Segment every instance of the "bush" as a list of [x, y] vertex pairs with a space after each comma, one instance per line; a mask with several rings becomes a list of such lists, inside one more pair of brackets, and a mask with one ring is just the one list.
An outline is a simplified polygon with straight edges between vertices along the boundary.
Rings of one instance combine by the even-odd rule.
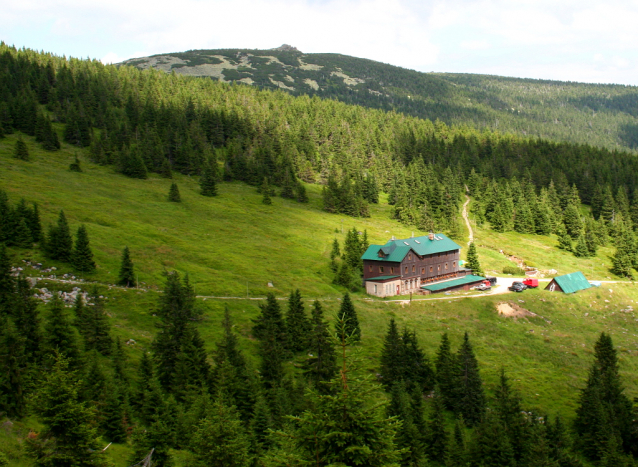
[[524, 275], [525, 273], [526, 272], [522, 269], [518, 267], [514, 266], [503, 267], [503, 273], [505, 274], [520, 275]]

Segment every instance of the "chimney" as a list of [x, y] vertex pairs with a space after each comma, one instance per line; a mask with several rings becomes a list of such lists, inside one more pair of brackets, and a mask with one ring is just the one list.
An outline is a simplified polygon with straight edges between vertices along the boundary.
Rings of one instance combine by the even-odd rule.
[[429, 239], [430, 241], [434, 241], [435, 237], [433, 232], [430, 232], [429, 235]]
[[393, 235], [392, 234], [391, 241], [395, 241], [396, 239], [397, 238]]

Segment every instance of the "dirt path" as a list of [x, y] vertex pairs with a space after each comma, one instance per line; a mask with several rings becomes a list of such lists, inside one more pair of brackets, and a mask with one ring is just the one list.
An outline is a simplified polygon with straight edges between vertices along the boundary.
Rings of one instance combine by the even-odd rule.
[[470, 223], [467, 210], [470, 201], [470, 197], [466, 194], [466, 200], [463, 206], [462, 215], [465, 222], [467, 226], [469, 233], [469, 237], [468, 246], [474, 241], [473, 230]]

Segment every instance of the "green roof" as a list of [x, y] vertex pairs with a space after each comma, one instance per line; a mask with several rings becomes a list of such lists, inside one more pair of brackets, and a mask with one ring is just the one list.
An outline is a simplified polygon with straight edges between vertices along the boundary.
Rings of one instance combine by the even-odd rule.
[[[385, 245], [370, 245], [366, 251], [362, 256], [362, 260], [397, 262], [401, 262], [410, 250], [414, 251], [418, 255], [423, 256], [450, 251], [459, 250], [460, 246], [443, 234], [437, 233], [434, 240], [430, 240], [428, 236], [413, 237], [405, 239], [393, 240], [388, 241]], [[378, 254], [382, 252], [382, 257]]]
[[589, 282], [585, 277], [582, 272], [575, 272], [570, 274], [555, 277], [554, 279], [558, 285], [559, 285], [563, 292], [568, 293], [572, 293], [592, 287], [592, 286]]
[[398, 275], [392, 275], [388, 276], [380, 276], [366, 279], [366, 281], [381, 281], [396, 278], [401, 277]]
[[460, 278], [448, 281], [436, 283], [428, 285], [422, 286], [421, 289], [428, 290], [432, 292], [438, 291], [467, 284], [482, 281], [486, 279], [480, 276], [474, 275], [467, 275], [467, 276]]

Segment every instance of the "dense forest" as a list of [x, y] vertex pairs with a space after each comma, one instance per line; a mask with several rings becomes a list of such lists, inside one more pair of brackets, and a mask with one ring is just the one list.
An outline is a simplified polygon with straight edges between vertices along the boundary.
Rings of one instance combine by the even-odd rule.
[[[526, 410], [504, 371], [494, 394], [486, 394], [469, 334], [457, 350], [443, 334], [437, 355], [425, 355], [414, 332], [389, 321], [375, 383], [359, 370], [356, 352], [364, 341], [353, 302], [346, 293], [329, 325], [320, 301], [314, 301], [309, 314], [299, 290], [292, 292], [284, 307], [270, 294], [261, 306], [250, 333], [257, 343], [257, 354], [249, 357], [239, 348], [230, 313], [223, 318], [224, 336], [208, 356], [197, 327], [201, 320], [189, 276], [168, 271], [154, 310], [158, 323], [151, 346], [139, 362], [128, 362], [121, 341], [113, 338], [100, 290], [77, 296], [71, 309], [55, 294], [46, 306], [39, 306], [27, 279], [13, 269], [4, 244], [0, 251], [0, 412], [14, 420], [33, 415], [42, 422], [43, 431], [29, 435], [24, 447], [37, 466], [106, 465], [98, 440], [133, 445], [132, 465], [172, 465], [171, 449], [189, 451], [198, 465], [241, 466], [336, 466], [340, 465], [419, 466], [634, 466], [637, 442], [636, 408], [623, 392], [618, 356], [609, 334], [600, 334], [586, 386], [581, 388], [575, 421]], [[367, 205], [379, 202], [379, 192], [387, 192], [396, 220], [411, 225], [457, 231], [458, 209], [465, 192], [475, 197], [475, 216], [495, 229], [531, 233], [559, 232], [574, 254], [589, 254], [597, 245], [587, 243], [592, 231], [602, 241], [610, 237], [618, 247], [618, 267], [629, 275], [636, 266], [636, 158], [632, 153], [475, 130], [327, 100], [128, 67], [105, 66], [98, 62], [65, 58], [0, 46], [0, 136], [12, 132], [34, 137], [46, 151], [57, 151], [61, 144], [52, 123], [63, 124], [63, 142], [85, 150], [96, 164], [111, 165], [126, 176], [143, 179], [152, 171], [170, 178], [173, 171], [201, 178], [202, 195], [216, 196], [215, 184], [236, 179], [257, 187], [267, 200], [274, 185], [281, 194], [304, 203], [303, 183], [323, 183], [325, 210], [365, 217]], [[0, 241], [11, 247], [40, 246], [52, 260], [69, 263], [80, 272], [94, 269], [87, 231], [80, 225], [74, 241], [63, 212], [45, 233], [40, 224], [37, 204], [11, 203], [0, 190]], [[125, 248], [119, 278], [122, 286], [133, 285], [132, 264]], [[27, 160], [30, 155], [18, 138], [14, 157]], [[180, 202], [176, 184], [169, 201]], [[591, 206], [591, 214], [582, 215], [582, 202]], [[82, 170], [78, 158], [71, 170]], [[255, 369], [246, 361], [259, 361]]]
[[449, 125], [467, 126], [477, 129], [497, 130], [525, 136], [619, 149], [638, 149], [637, 92], [635, 87], [620, 85], [607, 85], [511, 78], [483, 75], [440, 73], [423, 73], [369, 60], [337, 54], [305, 54], [292, 47], [285, 45], [279, 48], [267, 50], [233, 49], [197, 50], [132, 59], [123, 62], [143, 69], [152, 68], [170, 72], [254, 85], [264, 89], [281, 89], [294, 95], [309, 95], [429, 119], [442, 121]]
[[[389, 322], [378, 366], [378, 385], [360, 372], [356, 349], [367, 336], [361, 334], [356, 308], [346, 292], [331, 325], [326, 320], [321, 302], [316, 299], [308, 316], [299, 289], [291, 293], [284, 310], [271, 293], [260, 307], [260, 314], [253, 322], [252, 335], [257, 339], [258, 367], [253, 369], [240, 347], [228, 310], [222, 320], [223, 336], [209, 358], [197, 328], [201, 318], [189, 278], [170, 272], [156, 306], [157, 328], [151, 345], [136, 365], [128, 361], [120, 338], [113, 339], [100, 289], [76, 296], [71, 310], [56, 293], [42, 310], [25, 278], [13, 276], [5, 248], [0, 246], [0, 368], [0, 414], [15, 420], [34, 413], [42, 422], [42, 430], [26, 437], [23, 450], [39, 466], [84, 465], [109, 465], [99, 441], [131, 444], [132, 452], [127, 465], [171, 466], [173, 449], [191, 453], [193, 465], [222, 466], [479, 466], [586, 466], [634, 466], [637, 427], [634, 404], [624, 395], [618, 357], [610, 336], [602, 332], [596, 344], [594, 361], [573, 422], [526, 410], [504, 371], [492, 396], [485, 392], [477, 359], [467, 332], [459, 349], [454, 352], [445, 333], [435, 356], [425, 355], [413, 330], [399, 329], [392, 318]], [[124, 280], [131, 266], [123, 254], [121, 276]], [[0, 447], [0, 464], [8, 463]]]

